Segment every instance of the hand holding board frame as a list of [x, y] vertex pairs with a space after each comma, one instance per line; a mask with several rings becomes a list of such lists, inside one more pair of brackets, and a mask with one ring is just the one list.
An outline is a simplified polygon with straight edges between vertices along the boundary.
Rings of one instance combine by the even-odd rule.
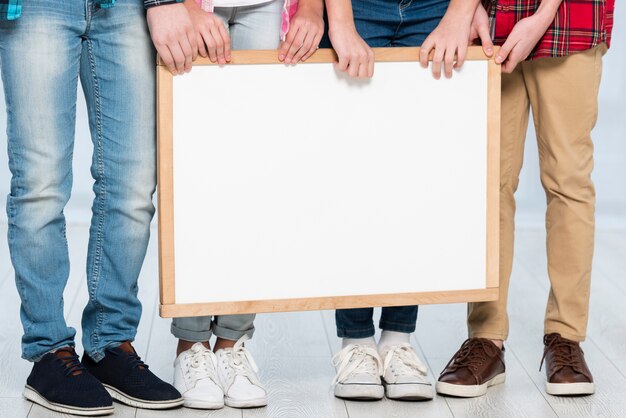
[[190, 74], [174, 78], [163, 65], [158, 66], [158, 143], [159, 251], [161, 290], [161, 316], [168, 317], [479, 301], [498, 298], [499, 195], [500, 68], [478, 48], [471, 47], [465, 65], [451, 80], [436, 80], [418, 64], [419, 48], [375, 48], [376, 72], [372, 81], [353, 80], [334, 72], [335, 52], [321, 49], [306, 62], [290, 68], [278, 62], [276, 51], [234, 51], [232, 63], [223, 68], [199, 58]]

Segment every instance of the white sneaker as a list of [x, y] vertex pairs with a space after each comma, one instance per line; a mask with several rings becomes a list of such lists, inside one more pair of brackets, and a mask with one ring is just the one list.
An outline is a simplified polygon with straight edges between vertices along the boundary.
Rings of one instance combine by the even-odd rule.
[[384, 394], [384, 389], [380, 378], [381, 374], [382, 362], [380, 357], [376, 348], [368, 345], [361, 345], [349, 344], [335, 355], [332, 360], [333, 364], [337, 369], [337, 373], [333, 381], [335, 396], [340, 398], [366, 400], [378, 400], [383, 398]]
[[267, 398], [266, 391], [261, 384], [257, 375], [258, 369], [249, 351], [245, 348], [243, 344], [249, 337], [244, 336], [237, 341], [233, 348], [220, 349], [216, 353], [218, 364], [218, 378], [225, 396], [224, 401], [227, 406], [238, 408], [242, 408], [261, 407], [267, 405]]
[[384, 357], [383, 378], [383, 382], [387, 398], [391, 399], [412, 400], [424, 400], [433, 399], [434, 395], [433, 387], [427, 376], [428, 370], [419, 358], [414, 348], [409, 343], [403, 343], [389, 347], [382, 353]]
[[224, 407], [224, 394], [218, 382], [216, 367], [217, 367], [217, 360], [215, 354], [201, 343], [193, 344], [192, 348], [181, 353], [176, 359], [174, 363], [174, 386], [182, 395], [184, 399], [184, 406], [191, 408], [206, 409], [219, 409]]

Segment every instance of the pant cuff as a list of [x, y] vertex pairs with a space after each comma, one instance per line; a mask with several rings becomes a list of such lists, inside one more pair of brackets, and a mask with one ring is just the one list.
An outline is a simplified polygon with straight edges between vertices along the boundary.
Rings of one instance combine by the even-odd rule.
[[195, 331], [183, 329], [176, 326], [172, 322], [171, 327], [171, 333], [177, 338], [181, 340], [192, 342], [204, 342], [209, 341], [212, 335], [211, 330]]
[[416, 324], [414, 323], [410, 324], [386, 321], [379, 321], [379, 329], [386, 331], [391, 331], [405, 333], [413, 333], [416, 329]]
[[469, 337], [472, 338], [482, 338], [494, 340], [500, 340], [504, 341], [508, 338], [508, 334], [504, 333], [485, 332], [483, 331], [470, 331], [469, 333]]
[[25, 354], [25, 353], [22, 354], [22, 358], [30, 362], [38, 362], [42, 358], [49, 353], [53, 352], [61, 348], [68, 347], [75, 348], [75, 343], [73, 342], [70, 343], [64, 342], [42, 353], [35, 354], [30, 356]]
[[354, 338], [354, 339], [371, 337], [375, 335], [375, 329], [373, 325], [371, 327], [360, 329], [353, 329], [337, 328], [337, 336], [341, 338]]
[[215, 336], [219, 338], [233, 341], [237, 341], [246, 334], [251, 339], [255, 331], [255, 327], [253, 326], [247, 330], [237, 330], [221, 327], [213, 323], [212, 327], [212, 331]]

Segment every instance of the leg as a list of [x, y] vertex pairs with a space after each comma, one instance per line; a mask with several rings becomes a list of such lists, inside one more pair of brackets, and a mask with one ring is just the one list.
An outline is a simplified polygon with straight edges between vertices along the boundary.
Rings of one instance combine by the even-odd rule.
[[336, 310], [335, 317], [337, 332], [337, 336], [341, 338], [354, 339], [362, 339], [375, 336], [375, 327], [372, 319], [373, 315], [373, 308], [358, 308], [356, 309], [340, 309]]
[[409, 334], [415, 331], [418, 310], [418, 306], [400, 306], [398, 307], [384, 307], [382, 310], [379, 326], [380, 329], [386, 331], [396, 332]]
[[[255, 315], [227, 315], [215, 317], [212, 327], [213, 333], [218, 337], [215, 346], [215, 360], [218, 366], [216, 371], [217, 379], [222, 383], [220, 400], [225, 404], [232, 407], [257, 407], [266, 405], [267, 401], [266, 392], [259, 380], [254, 366], [250, 363], [251, 355], [243, 344], [246, 339], [252, 336], [254, 329], [253, 323]], [[232, 8], [215, 8], [216, 14], [222, 18], [230, 34], [233, 49], [276, 49], [279, 45], [282, 2], [275, 0], [270, 2], [252, 6]], [[202, 395], [196, 395], [191, 391], [184, 391], [183, 379], [178, 377], [184, 375], [185, 362], [184, 353], [177, 358], [175, 366], [175, 381], [184, 394], [186, 404], [207, 408], [217, 405], [217, 394], [215, 390], [204, 391]], [[208, 339], [210, 333], [206, 318], [198, 319], [196, 323], [190, 318], [177, 319], [175, 325], [183, 322], [196, 327], [199, 332], [195, 337]], [[207, 371], [208, 376], [214, 374]], [[198, 329], [206, 326], [204, 330]]]
[[173, 318], [171, 326], [171, 332], [179, 341], [177, 349], [177, 356], [183, 352], [191, 348], [195, 343], [200, 342], [207, 348], [210, 348], [209, 341], [212, 335], [211, 328], [212, 316], [203, 316], [201, 317], [193, 317]]
[[515, 205], [514, 194], [518, 185], [523, 159], [524, 143], [528, 124], [529, 100], [524, 78], [523, 66], [519, 66], [512, 74], [502, 75], [501, 126], [500, 235], [500, 266], [499, 299], [494, 302], [468, 303], [468, 325], [469, 337], [455, 354], [439, 377], [436, 388], [438, 393], [446, 395], [464, 397], [473, 397], [485, 395], [489, 387], [504, 382], [505, 376], [504, 352], [502, 344], [508, 335], [507, 301], [509, 282], [512, 269], [513, 257]]
[[141, 314], [141, 304], [137, 297], [137, 281], [145, 255], [150, 233], [150, 223], [154, 213], [152, 198], [156, 184], [155, 161], [155, 102], [154, 55], [145, 20], [145, 13], [138, 1], [119, 1], [113, 9], [93, 9], [89, 32], [83, 44], [81, 67], [81, 79], [87, 100], [94, 151], [91, 171], [94, 179], [95, 199], [93, 203], [87, 269], [89, 300], [83, 314], [83, 344], [90, 357], [97, 361], [103, 358], [105, 348], [133, 340]]
[[507, 303], [509, 282], [512, 269], [513, 259], [515, 204], [514, 194], [519, 184], [519, 175], [523, 161], [524, 144], [527, 130], [529, 110], [529, 101], [524, 80], [524, 74], [522, 68], [518, 67], [513, 73], [502, 77], [501, 126], [501, 149], [500, 216], [500, 259], [499, 300], [490, 302], [470, 303], [468, 307], [468, 321], [469, 337], [474, 338], [487, 338], [501, 341], [506, 339], [508, 335]]
[[[390, 47], [397, 29], [401, 22], [401, 15], [397, 5], [392, 2], [385, 0], [351, 0], [354, 18], [354, 22], [358, 33], [370, 47]], [[332, 47], [328, 34], [328, 18], [325, 12], [325, 33], [319, 46], [326, 49]]]
[[22, 340], [23, 357], [34, 362], [24, 390], [24, 397], [50, 410], [78, 415], [113, 414], [112, 399], [97, 379], [85, 372], [73, 347], [75, 331], [64, 322], [63, 295], [69, 272], [69, 264], [63, 211], [71, 192], [76, 97], [80, 57], [81, 31], [84, 26], [83, 1], [66, 1], [62, 6], [52, 1], [34, 0], [24, 3], [24, 16], [16, 22], [0, 22], [0, 60], [7, 104], [9, 165], [12, 173], [11, 190], [7, 204], [9, 224], [9, 245], [16, 276], [17, 287], [22, 301], [21, 317], [25, 333]]
[[569, 340], [580, 341], [585, 340], [588, 312], [592, 261], [594, 246], [594, 225], [595, 191], [591, 176], [593, 165], [593, 147], [591, 133], [597, 118], [598, 104], [597, 97], [602, 68], [602, 56], [605, 46], [558, 59], [538, 60], [527, 64], [527, 83], [537, 134], [541, 172], [541, 180], [546, 193], [547, 203], [546, 221], [548, 268], [551, 285], [546, 314], [545, 334], [558, 333]]
[[428, 36], [437, 26], [445, 14], [449, 4], [449, 0], [428, 0], [426, 1], [412, 1], [402, 2], [398, 8], [401, 16], [401, 22], [398, 26], [394, 35], [393, 46], [420, 46]]
[[428, 400], [434, 397], [433, 387], [427, 376], [427, 368], [418, 355], [415, 349], [410, 343], [410, 334], [415, 331], [418, 310], [418, 306], [402, 306], [398, 307], [383, 307], [379, 326], [382, 330], [381, 337], [377, 347], [383, 361], [384, 367], [382, 371], [383, 381], [387, 398], [401, 400]]
[[[231, 37], [233, 50], [245, 49], [249, 50], [260, 49], [277, 49], [280, 42], [280, 27], [282, 8], [282, 1], [274, 0], [269, 2], [251, 6], [235, 8], [227, 23]], [[236, 341], [245, 335], [252, 337], [254, 330], [253, 322], [256, 315], [250, 314], [246, 315], [227, 315], [214, 318], [212, 330], [218, 338], [215, 345], [215, 351], [220, 349], [234, 346]]]
[[390, 47], [396, 29], [400, 22], [400, 15], [396, 4], [383, 0], [353, 0], [352, 3], [355, 25], [358, 33], [370, 47]]
[[148, 32], [142, 2], [135, 0], [117, 0], [115, 7], [102, 9], [94, 2], [86, 2], [87, 30], [84, 36], [81, 66], [81, 79], [87, 102], [94, 152], [91, 170], [95, 182], [87, 266], [89, 301], [83, 313], [83, 344], [86, 352], [82, 360], [83, 366], [106, 387], [113, 398], [130, 406], [148, 409], [167, 409], [182, 405], [184, 401], [180, 393], [171, 385], [158, 378], [142, 361], [132, 346], [141, 313], [141, 305], [137, 297], [137, 281], [147, 248], [150, 224], [154, 211], [152, 200], [156, 182], [155, 161], [155, 92], [154, 68], [155, 58]]
[[217, 339], [214, 349], [216, 352], [222, 348], [233, 347], [238, 340], [245, 336], [248, 338], [252, 337], [254, 333], [254, 324], [255, 314], [241, 314], [239, 315], [225, 315], [215, 317], [211, 328]]
[[73, 346], [75, 330], [65, 324], [63, 309], [63, 293], [69, 274], [69, 260], [65, 232], [66, 228], [63, 210], [70, 196], [72, 181], [72, 158], [74, 138], [75, 108], [80, 52], [80, 27], [81, 17], [74, 14], [75, 4], [66, 8], [56, 7], [50, 2], [36, 2], [24, 5], [24, 16], [17, 21], [0, 22], [0, 53], [7, 111], [9, 164], [12, 175], [11, 190], [7, 203], [9, 248], [16, 275], [16, 283], [21, 299], [21, 317], [24, 329], [22, 341], [23, 358], [36, 361], [47, 352], [63, 346]]

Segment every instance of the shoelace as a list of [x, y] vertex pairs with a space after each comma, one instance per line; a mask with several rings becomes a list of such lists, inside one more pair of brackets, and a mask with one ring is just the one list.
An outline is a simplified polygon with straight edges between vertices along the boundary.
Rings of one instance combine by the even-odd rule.
[[480, 338], [470, 338], [465, 341], [460, 348], [454, 355], [445, 367], [441, 374], [447, 371], [451, 372], [463, 368], [468, 368], [473, 375], [479, 369], [477, 368], [487, 360], [486, 356], [493, 357], [497, 355], [497, 347], [493, 345], [490, 341]]
[[262, 386], [256, 374], [258, 372], [258, 368], [254, 360], [249, 352], [244, 345], [245, 341], [249, 340], [249, 336], [245, 335], [236, 342], [231, 351], [227, 351], [229, 364], [235, 372], [235, 375], [230, 379], [229, 386], [232, 384], [237, 376], [242, 376], [248, 378], [253, 385]]
[[426, 376], [428, 372], [427, 367], [422, 363], [414, 349], [409, 343], [403, 343], [392, 347], [386, 354], [383, 365], [383, 370], [388, 370], [392, 363], [394, 364], [393, 373], [398, 376], [413, 376], [416, 369], [421, 375]]
[[209, 379], [217, 383], [217, 373], [215, 367], [216, 362], [214, 353], [202, 346], [194, 345], [191, 349], [191, 357], [189, 363], [190, 368], [194, 374], [195, 380]]
[[550, 375], [553, 375], [563, 368], [566, 367], [570, 367], [577, 372], [582, 374], [590, 379], [591, 378], [582, 366], [583, 362], [582, 356], [583, 352], [578, 343], [561, 337], [560, 335], [551, 334], [544, 337], [544, 343], [546, 347], [541, 361], [539, 370], [541, 370], [548, 352], [552, 351], [552, 355], [553, 363], [550, 371]]
[[334, 355], [332, 361], [333, 366], [338, 368], [336, 376], [333, 380], [332, 385], [342, 382], [348, 377], [353, 374], [367, 374], [380, 376], [382, 368], [382, 361], [376, 348], [370, 346], [350, 344]]
[[65, 369], [65, 374], [68, 376], [72, 375], [75, 376], [81, 374], [86, 370], [80, 361], [79, 357], [73, 351], [60, 349], [56, 352], [61, 353], [67, 353], [68, 355], [61, 357], [56, 357], [57, 360], [60, 361]]
[[129, 364], [131, 368], [146, 369], [150, 367], [143, 362], [139, 356], [135, 353], [128, 353], [120, 350], [120, 352], [111, 350], [107, 352], [118, 357], [123, 355], [125, 359]]

